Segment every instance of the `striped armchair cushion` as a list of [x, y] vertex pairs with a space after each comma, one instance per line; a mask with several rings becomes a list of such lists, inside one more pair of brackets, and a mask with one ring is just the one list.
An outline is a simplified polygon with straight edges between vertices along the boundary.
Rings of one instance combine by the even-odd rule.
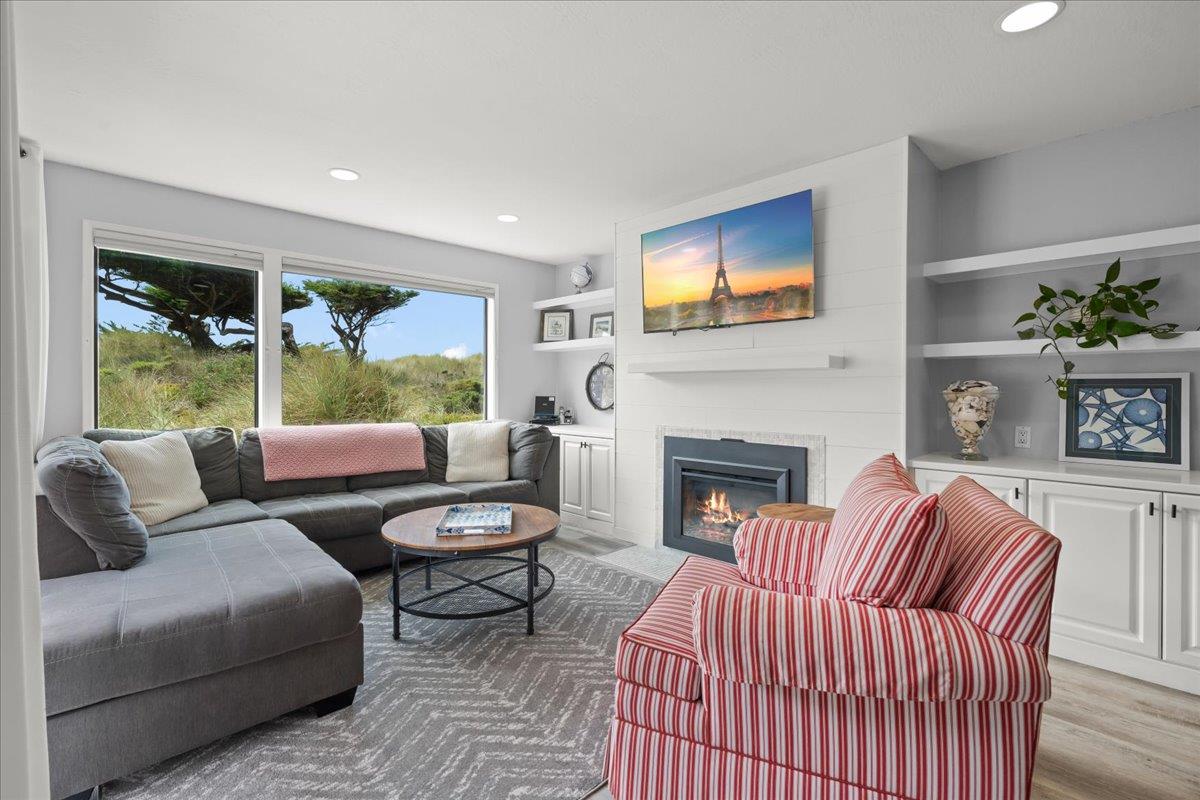
[[934, 599], [942, 582], [948, 561], [949, 547], [945, 517], [936, 494], [922, 495], [895, 456], [889, 454], [870, 463], [851, 483], [833, 517], [828, 544], [817, 572], [815, 596], [856, 601], [872, 605], [903, 608], [926, 606]]
[[830, 525], [825, 522], [805, 522], [767, 518], [753, 518], [743, 523], [735, 535], [733, 545], [739, 572], [746, 581], [760, 587], [790, 594], [812, 595], [817, 571], [829, 537]]
[[817, 691], [905, 701], [957, 701], [1039, 703], [1049, 698], [1050, 680], [1042, 651], [989, 633], [959, 615], [929, 608], [877, 608], [861, 603], [780, 594], [755, 588], [710, 585], [696, 594], [694, 609], [695, 652], [705, 676], [738, 683], [792, 687]]
[[1049, 617], [1055, 572], [1060, 545], [1060, 541], [965, 475], [953, 481], [942, 494], [941, 504], [947, 516], [950, 536], [950, 556], [946, 579], [933, 605], [937, 608], [958, 613], [994, 635], [1044, 649], [1048, 643]]
[[662, 692], [683, 700], [697, 700], [700, 696], [700, 667], [696, 660], [692, 627], [692, 603], [697, 591], [709, 585], [747, 586], [734, 566], [702, 557], [690, 557], [680, 567], [636, 620], [619, 636], [616, 657], [616, 675], [619, 679]]

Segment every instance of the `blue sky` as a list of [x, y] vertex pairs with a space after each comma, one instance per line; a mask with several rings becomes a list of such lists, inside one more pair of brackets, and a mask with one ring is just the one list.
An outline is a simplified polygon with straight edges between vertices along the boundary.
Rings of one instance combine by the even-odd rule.
[[[484, 312], [485, 302], [482, 298], [421, 290], [419, 295], [402, 308], [385, 315], [382, 324], [369, 330], [366, 340], [368, 360], [389, 359], [412, 354], [446, 354], [458, 357], [483, 352], [485, 328]], [[337, 342], [337, 337], [330, 328], [330, 320], [324, 305], [317, 297], [311, 307], [285, 313], [284, 320], [292, 323], [298, 343]], [[136, 328], [150, 322], [154, 315], [98, 296], [98, 320], [102, 323], [114, 322], [123, 327]], [[285, 273], [284, 281], [298, 286], [306, 276]], [[214, 336], [220, 344], [227, 344], [245, 336]]]

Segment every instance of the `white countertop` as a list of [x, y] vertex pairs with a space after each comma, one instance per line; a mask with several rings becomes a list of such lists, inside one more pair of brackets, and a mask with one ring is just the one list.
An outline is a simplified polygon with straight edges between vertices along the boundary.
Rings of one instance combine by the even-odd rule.
[[580, 437], [614, 439], [614, 429], [597, 426], [577, 425], [552, 425], [547, 426], [551, 433], [557, 436], [576, 436]]
[[1154, 491], [1200, 494], [1200, 471], [1194, 471], [1085, 464], [1009, 456], [995, 456], [986, 461], [962, 461], [942, 452], [910, 459], [910, 467], [971, 473], [1096, 485], [1107, 485]]

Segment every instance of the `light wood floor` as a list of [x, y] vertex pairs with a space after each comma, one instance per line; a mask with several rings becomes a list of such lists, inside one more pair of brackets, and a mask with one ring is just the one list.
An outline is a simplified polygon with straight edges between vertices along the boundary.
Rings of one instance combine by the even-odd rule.
[[[1045, 705], [1034, 779], [1034, 800], [1200, 800], [1200, 697], [1173, 690], [1053, 657], [1050, 664], [1053, 683], [1052, 699]], [[627, 545], [604, 537], [564, 531], [555, 541], [556, 546], [582, 556], [604, 555]], [[612, 800], [605, 787], [588, 795], [587, 800]]]

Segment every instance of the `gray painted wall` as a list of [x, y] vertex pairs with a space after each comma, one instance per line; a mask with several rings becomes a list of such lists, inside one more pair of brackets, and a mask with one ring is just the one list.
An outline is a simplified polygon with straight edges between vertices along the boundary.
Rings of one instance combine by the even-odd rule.
[[[949, 258], [1190, 224], [1200, 222], [1200, 109], [1191, 109], [958, 167], [942, 173], [939, 181], [940, 258]], [[1057, 458], [1058, 400], [1044, 378], [1055, 370], [1055, 361], [1046, 358], [968, 359], [931, 362], [927, 401], [936, 416], [935, 448], [946, 452], [957, 448], [939, 393], [944, 386], [959, 378], [983, 378], [1000, 385], [1002, 392], [994, 428], [982, 448], [989, 454]], [[1015, 335], [1010, 323], [1031, 305], [1040, 281], [1059, 288], [1085, 288], [1103, 277], [1103, 267], [937, 286], [938, 340], [943, 342], [1000, 339]], [[1134, 280], [1153, 275], [1164, 278], [1156, 294], [1163, 305], [1154, 318], [1194, 330], [1200, 325], [1200, 255], [1126, 262], [1122, 277]], [[1076, 359], [1079, 373], [1200, 372], [1200, 359], [1193, 354], [1099, 355]], [[1200, 462], [1200, 384], [1193, 375], [1191, 405], [1193, 466]], [[1016, 425], [1033, 427], [1033, 446], [1027, 451], [1013, 447]]]
[[498, 283], [497, 328], [498, 412], [503, 418], [528, 419], [534, 395], [554, 392], [557, 366], [552, 355], [534, 353], [529, 345], [536, 340], [537, 317], [530, 304], [555, 292], [556, 273], [552, 266], [507, 256], [271, 208], [56, 163], [47, 163], [45, 172], [52, 314], [46, 438], [79, 432], [85, 400], [82, 396], [81, 309], [83, 300], [82, 225], [85, 219], [359, 262], [376, 266]]

